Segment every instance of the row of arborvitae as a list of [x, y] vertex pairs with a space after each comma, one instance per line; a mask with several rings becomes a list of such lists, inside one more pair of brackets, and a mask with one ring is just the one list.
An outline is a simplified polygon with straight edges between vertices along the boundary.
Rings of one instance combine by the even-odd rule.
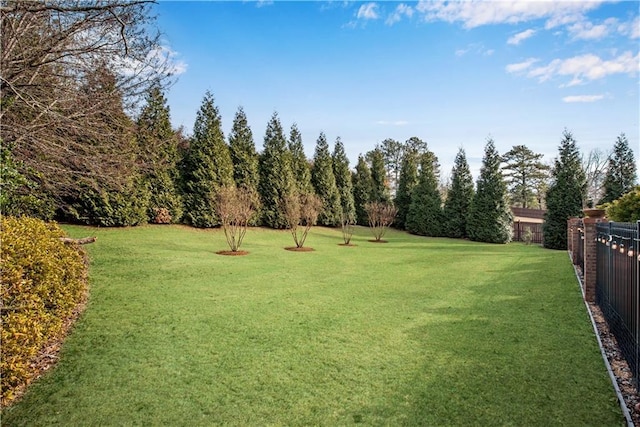
[[0, 365], [2, 406], [6, 406], [21, 393], [29, 382], [37, 375], [40, 368], [37, 358], [42, 350], [62, 338], [86, 293], [86, 269], [82, 254], [77, 247], [63, 243], [60, 238], [65, 234], [57, 225], [29, 218], [2, 217], [1, 222], [2, 243], [1, 260], [2, 269], [1, 296], [1, 360]]

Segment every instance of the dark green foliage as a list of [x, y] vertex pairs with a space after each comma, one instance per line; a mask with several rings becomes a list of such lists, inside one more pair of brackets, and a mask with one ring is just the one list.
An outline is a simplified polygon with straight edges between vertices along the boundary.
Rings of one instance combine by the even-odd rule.
[[443, 225], [442, 202], [440, 193], [438, 189], [438, 165], [436, 156], [431, 152], [421, 155], [418, 183], [413, 190], [411, 197], [411, 201], [406, 218], [405, 227], [410, 233], [427, 236], [441, 236], [443, 233]]
[[405, 229], [406, 219], [409, 209], [413, 192], [418, 183], [418, 152], [412, 149], [410, 150], [405, 150], [401, 166], [398, 185], [394, 203], [398, 211], [396, 219], [394, 223], [397, 228], [401, 229]]
[[214, 104], [214, 98], [210, 92], [206, 92], [199, 110], [197, 114], [189, 149], [187, 153], [183, 170], [185, 218], [188, 223], [196, 227], [212, 227], [219, 224], [214, 204], [217, 192], [220, 187], [233, 184], [233, 167], [228, 147], [225, 142], [218, 109]]
[[349, 168], [349, 161], [344, 150], [344, 146], [339, 137], [337, 137], [332, 157], [333, 169], [337, 188], [340, 196], [341, 208], [341, 218], [351, 221], [355, 221], [356, 217], [353, 193], [353, 189], [351, 172]]
[[606, 210], [608, 219], [612, 221], [621, 222], [634, 222], [640, 220], [640, 186], [636, 186], [634, 189], [607, 205]]
[[291, 127], [288, 146], [291, 154], [292, 167], [292, 171], [297, 190], [301, 194], [309, 194], [314, 192], [311, 182], [311, 175], [310, 166], [305, 154], [301, 135], [295, 123]]
[[555, 161], [552, 173], [552, 181], [546, 195], [547, 210], [543, 227], [544, 247], [554, 249], [567, 249], [567, 220], [572, 217], [582, 216], [583, 199], [586, 189], [586, 178], [582, 167], [580, 153], [575, 140], [570, 132], [565, 129], [559, 149], [559, 157]]
[[87, 189], [76, 202], [69, 207], [69, 215], [75, 222], [108, 227], [136, 226], [147, 222], [147, 209], [149, 201], [149, 190], [146, 183], [139, 176], [131, 181], [124, 187], [116, 190], [100, 189], [102, 190]]
[[356, 213], [356, 220], [359, 225], [368, 225], [368, 217], [365, 205], [371, 201], [372, 185], [371, 173], [364, 157], [360, 154], [356, 167], [355, 172], [352, 177], [353, 187], [354, 201]]
[[387, 183], [384, 156], [381, 149], [377, 148], [367, 154], [371, 161], [371, 180], [372, 184], [371, 197], [370, 201], [379, 202], [390, 202], [390, 195]]
[[235, 184], [239, 188], [244, 187], [248, 189], [257, 191], [259, 178], [258, 165], [258, 155], [255, 146], [251, 129], [248, 124], [246, 115], [242, 107], [239, 107], [235, 115], [231, 132], [229, 136], [229, 147], [233, 168], [233, 176]]
[[[0, 142], [0, 212], [5, 216], [14, 216], [16, 217], [27, 216], [48, 220], [53, 218], [55, 207], [53, 200], [41, 191], [38, 183], [22, 174], [20, 171], [25, 168], [23, 162], [14, 160], [9, 145]], [[37, 172], [33, 171], [31, 175], [38, 176]]]
[[533, 208], [537, 203], [538, 198], [537, 190], [542, 187], [544, 183], [548, 178], [548, 173], [549, 167], [540, 161], [544, 155], [535, 153], [522, 144], [514, 147], [504, 155], [502, 161], [507, 164], [503, 168], [505, 172], [504, 176], [508, 187], [510, 199], [512, 205], [524, 208]]
[[136, 137], [138, 144], [138, 153], [139, 162], [142, 166], [143, 180], [150, 192], [147, 214], [150, 222], [179, 222], [182, 216], [182, 201], [177, 189], [177, 181], [178, 177], [177, 168], [178, 154], [177, 145], [178, 141], [171, 127], [169, 108], [161, 88], [158, 84], [150, 88], [146, 98], [146, 104], [143, 108], [137, 123]]
[[468, 218], [467, 232], [470, 239], [472, 240], [490, 243], [508, 243], [512, 236], [512, 223], [513, 219], [508, 200], [506, 185], [501, 172], [500, 165], [501, 159], [495, 147], [493, 140], [489, 139], [485, 147], [485, 152], [479, 178], [477, 182], [477, 189], [473, 198]]
[[635, 184], [637, 179], [635, 161], [633, 152], [629, 145], [625, 134], [623, 132], [617, 139], [614, 145], [613, 153], [609, 159], [607, 171], [604, 181], [604, 195], [600, 203], [612, 202], [631, 190]]
[[393, 194], [395, 195], [397, 189], [399, 177], [403, 156], [404, 148], [403, 144], [391, 138], [383, 140], [379, 148], [382, 153], [387, 174], [387, 181], [390, 185]]
[[464, 149], [460, 148], [456, 156], [452, 170], [451, 177], [451, 186], [448, 191], [446, 200], [444, 204], [444, 232], [445, 236], [455, 238], [463, 238], [467, 237], [467, 227], [469, 211], [474, 195], [474, 189], [473, 178], [471, 174]]
[[274, 113], [268, 124], [264, 139], [264, 150], [260, 158], [259, 169], [260, 176], [259, 181], [259, 190], [262, 207], [262, 220], [264, 225], [278, 229], [287, 228], [287, 223], [284, 208], [284, 202], [296, 189], [291, 166], [291, 155], [287, 148], [287, 144], [278, 115]]
[[341, 202], [333, 170], [333, 164], [326, 137], [322, 131], [317, 140], [311, 172], [311, 181], [316, 193], [322, 201], [323, 205], [322, 210], [318, 218], [318, 223], [322, 225], [331, 226], [336, 226], [341, 224], [341, 215], [342, 211]]

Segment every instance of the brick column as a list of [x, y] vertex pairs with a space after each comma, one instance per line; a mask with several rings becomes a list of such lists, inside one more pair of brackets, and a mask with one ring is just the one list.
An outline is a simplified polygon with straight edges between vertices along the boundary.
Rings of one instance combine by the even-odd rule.
[[599, 218], [583, 218], [584, 230], [584, 272], [583, 270], [584, 281], [583, 285], [585, 294], [585, 300], [591, 302], [595, 302], [596, 273], [596, 258], [597, 244], [595, 240], [597, 235], [596, 228], [596, 223], [607, 222], [605, 219]]
[[574, 264], [576, 263], [578, 247], [581, 244], [580, 235], [578, 231], [578, 228], [580, 224], [581, 218], [573, 217], [568, 220], [567, 235], [567, 239], [568, 249], [571, 254], [572, 260]]

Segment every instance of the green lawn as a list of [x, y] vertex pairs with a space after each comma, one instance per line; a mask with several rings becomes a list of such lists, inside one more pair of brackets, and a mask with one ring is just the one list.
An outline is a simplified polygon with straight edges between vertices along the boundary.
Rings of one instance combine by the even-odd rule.
[[339, 229], [314, 228], [306, 244], [317, 250], [304, 253], [283, 250], [294, 243], [288, 232], [257, 229], [248, 231], [244, 247], [249, 256], [228, 258], [214, 253], [227, 247], [221, 230], [198, 230], [177, 226], [150, 226], [125, 229], [95, 229], [65, 226], [73, 237], [97, 235], [99, 241], [87, 247], [92, 258], [90, 305], [65, 344], [59, 366], [35, 385], [20, 403], [2, 413], [3, 426], [97, 425], [328, 425], [541, 425], [609, 426], [624, 422], [596, 342], [567, 253], [518, 244], [488, 245], [457, 240], [424, 238], [393, 231], [387, 233], [388, 244], [369, 243], [368, 229], [358, 228], [351, 247], [342, 247]]

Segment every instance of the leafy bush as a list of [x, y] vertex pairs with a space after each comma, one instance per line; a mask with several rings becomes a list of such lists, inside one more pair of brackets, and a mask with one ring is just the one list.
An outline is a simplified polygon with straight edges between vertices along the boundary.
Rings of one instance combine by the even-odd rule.
[[15, 398], [16, 393], [32, 380], [35, 373], [31, 366], [38, 353], [47, 343], [62, 337], [65, 323], [84, 296], [86, 287], [86, 271], [83, 257], [78, 248], [66, 245], [59, 239], [65, 234], [57, 225], [32, 218], [3, 217], [0, 223], [2, 235], [2, 248], [1, 255], [2, 275], [0, 291], [1, 301], [0, 309], [2, 323], [1, 332], [2, 343], [0, 368], [3, 406]]
[[640, 220], [640, 186], [636, 186], [633, 190], [625, 194], [611, 203], [606, 205], [606, 210], [607, 216], [611, 221], [622, 222], [632, 222]]

